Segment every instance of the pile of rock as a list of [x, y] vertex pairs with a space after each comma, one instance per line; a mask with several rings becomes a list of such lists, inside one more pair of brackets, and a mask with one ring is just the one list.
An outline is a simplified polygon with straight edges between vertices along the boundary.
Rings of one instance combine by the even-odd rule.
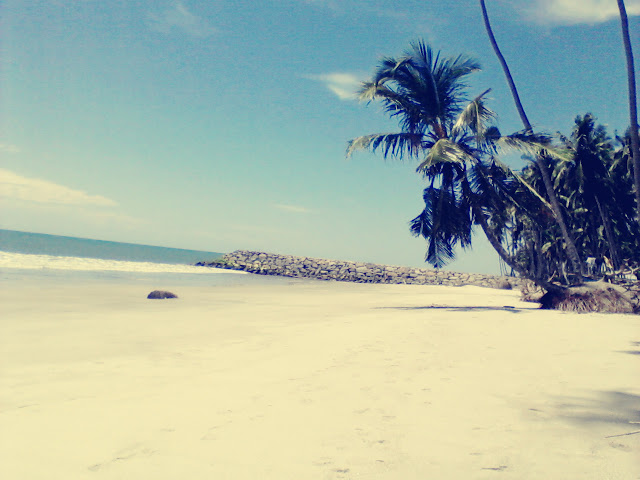
[[473, 285], [496, 288], [506, 288], [519, 287], [521, 282], [519, 278], [479, 274], [473, 274], [443, 271], [423, 268], [416, 268], [349, 261], [324, 259], [239, 250], [225, 255], [220, 259], [212, 262], [200, 262], [195, 265], [241, 270], [256, 274], [271, 275], [364, 283], [440, 285], [454, 286]]

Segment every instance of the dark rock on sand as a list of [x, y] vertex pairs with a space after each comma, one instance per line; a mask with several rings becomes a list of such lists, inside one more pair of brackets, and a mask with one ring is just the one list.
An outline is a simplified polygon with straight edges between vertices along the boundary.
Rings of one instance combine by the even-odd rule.
[[513, 285], [509, 281], [504, 279], [499, 279], [495, 285], [495, 288], [500, 289], [506, 290], [510, 290], [513, 289]]
[[157, 290], [150, 292], [147, 298], [150, 299], [162, 299], [179, 298], [174, 293], [166, 291]]

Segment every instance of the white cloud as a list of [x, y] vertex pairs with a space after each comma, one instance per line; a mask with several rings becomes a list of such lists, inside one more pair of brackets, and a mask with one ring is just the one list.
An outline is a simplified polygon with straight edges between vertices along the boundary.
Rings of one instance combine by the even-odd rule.
[[302, 77], [312, 80], [320, 82], [342, 100], [357, 100], [357, 92], [361, 86], [362, 80], [357, 76], [350, 73], [335, 72], [333, 73], [310, 75], [305, 75]]
[[118, 204], [111, 199], [98, 195], [92, 195], [44, 180], [40, 179], [24, 177], [8, 170], [0, 169], [0, 197], [24, 202], [51, 205], [65, 205], [82, 206], [105, 207], [113, 207]]
[[180, 30], [194, 37], [203, 38], [207, 37], [220, 31], [211, 25], [204, 19], [193, 14], [180, 0], [172, 2], [172, 6], [160, 13], [150, 13], [148, 17], [151, 28], [162, 33], [168, 33], [175, 29]]
[[[540, 23], [563, 25], [585, 24], [595, 24], [619, 17], [617, 2], [613, 0], [537, 0], [533, 1], [518, 2], [528, 17]], [[640, 15], [640, 0], [626, 0], [625, 5], [628, 16]]]
[[18, 146], [10, 144], [8, 144], [0, 143], [0, 152], [4, 152], [12, 154], [17, 153], [19, 153], [21, 150]]
[[284, 211], [296, 213], [309, 213], [312, 211], [305, 207], [293, 205], [283, 204], [274, 204], [273, 207]]

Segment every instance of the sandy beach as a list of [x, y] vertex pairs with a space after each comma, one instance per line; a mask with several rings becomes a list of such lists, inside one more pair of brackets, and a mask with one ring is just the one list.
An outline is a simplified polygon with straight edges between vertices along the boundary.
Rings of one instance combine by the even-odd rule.
[[[7, 479], [393, 479], [640, 479], [640, 433], [640, 404], [640, 317], [631, 315], [580, 314], [536, 310], [536, 305], [519, 301], [519, 292], [471, 287], [372, 285], [307, 281], [288, 284], [214, 287], [85, 283], [72, 286], [50, 283], [3, 284], [0, 293], [0, 477]], [[149, 291], [161, 287], [176, 292], [178, 300], [146, 300]]]

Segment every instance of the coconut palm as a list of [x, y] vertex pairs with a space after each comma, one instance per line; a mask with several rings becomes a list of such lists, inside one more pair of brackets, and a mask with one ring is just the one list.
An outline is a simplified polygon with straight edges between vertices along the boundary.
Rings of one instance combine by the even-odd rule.
[[[603, 126], [596, 125], [593, 115], [577, 116], [572, 133], [569, 137], [559, 136], [570, 155], [552, 158], [548, 160], [552, 168], [554, 187], [558, 198], [570, 213], [567, 217], [567, 225], [574, 237], [581, 258], [595, 257], [597, 266], [610, 259], [615, 270], [621, 267], [627, 270], [640, 265], [640, 251], [636, 245], [640, 233], [635, 218], [635, 204], [631, 171], [630, 136], [616, 137], [620, 147], [615, 149]], [[509, 235], [510, 248], [520, 263], [528, 265], [529, 270], [544, 278], [561, 281], [567, 276], [567, 265], [570, 261], [563, 246], [559, 228], [547, 210], [533, 193], [542, 188], [543, 182], [539, 170], [531, 166], [527, 167], [519, 174], [525, 182], [512, 183], [511, 197], [517, 198], [518, 208], [509, 207], [511, 217]], [[524, 206], [528, 210], [526, 215], [520, 214]]]
[[634, 194], [634, 185], [631, 148], [631, 129], [628, 129], [624, 136], [615, 136], [615, 142], [617, 146], [613, 154], [613, 159], [609, 169], [609, 173], [615, 186], [613, 201], [617, 208], [617, 213], [611, 217], [619, 238], [620, 254], [625, 264], [632, 265], [640, 265], [640, 225], [636, 220], [636, 206]]
[[[544, 184], [544, 189], [548, 197], [551, 209], [557, 223], [562, 233], [562, 236], [566, 244], [567, 252], [571, 260], [574, 272], [577, 277], [578, 283], [582, 283], [582, 264], [574, 241], [568, 229], [563, 215], [563, 211], [554, 191], [553, 185], [549, 171], [549, 167], [545, 161], [547, 155], [537, 155], [533, 158], [541, 174]], [[480, 4], [482, 12], [485, 27], [493, 49], [502, 67], [524, 128], [526, 133], [532, 133], [533, 129], [523, 107], [514, 81], [507, 63], [499, 48], [492, 29], [484, 0], [480, 0]]]
[[[516, 263], [503, 246], [500, 231], [499, 212], [503, 212], [505, 199], [498, 192], [500, 181], [494, 161], [486, 160], [500, 136], [498, 129], [489, 125], [494, 114], [483, 103], [488, 90], [466, 104], [464, 93], [466, 76], [479, 69], [478, 63], [467, 57], [443, 58], [422, 41], [411, 44], [411, 49], [401, 58], [384, 58], [370, 81], [364, 83], [359, 97], [366, 101], [380, 100], [389, 115], [398, 119], [401, 132], [366, 135], [352, 140], [348, 143], [347, 156], [358, 150], [381, 151], [384, 157], [421, 159], [417, 171], [423, 174], [428, 184], [423, 193], [424, 210], [410, 222], [412, 234], [424, 237], [427, 241], [426, 261], [439, 268], [455, 257], [455, 247], [470, 247], [473, 224], [479, 224], [503, 260], [523, 276], [530, 277], [529, 272]], [[512, 142], [526, 143], [522, 139], [511, 138]]]
[[612, 161], [613, 146], [607, 134], [604, 126], [595, 124], [595, 118], [590, 114], [576, 117], [574, 127], [570, 138], [560, 136], [564, 144], [572, 153], [572, 158], [568, 161], [558, 162], [554, 174], [554, 186], [559, 192], [563, 189], [567, 203], [567, 208], [576, 216], [583, 213], [584, 220], [580, 228], [588, 237], [590, 245], [589, 251], [583, 252], [582, 257], [602, 258], [604, 248], [599, 248], [601, 233], [603, 231], [608, 256], [616, 271], [620, 266], [619, 250], [610, 215], [616, 209], [616, 205], [610, 201], [614, 198], [614, 186], [608, 171]]
[[[358, 150], [365, 149], [382, 152], [384, 156], [418, 158], [427, 151], [431, 156], [418, 167], [424, 170], [430, 165], [440, 171], [431, 173], [431, 185], [424, 191], [425, 210], [411, 222], [411, 231], [426, 238], [428, 243], [426, 260], [436, 267], [441, 267], [453, 258], [455, 245], [469, 246], [471, 236], [471, 223], [465, 199], [460, 196], [459, 182], [463, 173], [460, 160], [467, 154], [455, 143], [450, 141], [450, 136], [464, 100], [465, 77], [480, 68], [476, 61], [468, 57], [442, 58], [421, 40], [411, 44], [411, 49], [401, 58], [384, 58], [370, 81], [364, 83], [360, 92], [360, 99], [366, 101], [380, 100], [389, 116], [397, 118], [402, 132], [365, 135], [349, 141], [347, 156]], [[452, 160], [450, 164], [445, 164], [442, 159]]]
[[[550, 210], [547, 206], [548, 200], [544, 195], [544, 183], [538, 169], [533, 164], [524, 168], [519, 174], [521, 181], [512, 181], [509, 186], [508, 195], [516, 200], [508, 206], [506, 214], [509, 215], [507, 236], [510, 250], [520, 264], [526, 265], [528, 269], [536, 278], [542, 281], [557, 281], [565, 284], [569, 283], [567, 266], [571, 264], [562, 242], [562, 236]], [[552, 158], [549, 162], [558, 162]]]
[[371, 81], [364, 83], [360, 92], [360, 99], [369, 102], [376, 100], [381, 101], [385, 110], [392, 118], [397, 116], [402, 131], [398, 133], [375, 134], [359, 137], [349, 142], [347, 155], [360, 149], [382, 150], [385, 157], [389, 155], [400, 157], [406, 156], [415, 157], [432, 146], [440, 139], [446, 138], [465, 100], [462, 93], [467, 86], [463, 78], [480, 68], [479, 64], [473, 59], [461, 56], [449, 59], [441, 59], [439, 52], [435, 52], [421, 40], [411, 44], [411, 50], [402, 58], [384, 58], [375, 73]]
[[632, 48], [630, 38], [628, 20], [625, 5], [623, 0], [617, 0], [620, 14], [622, 35], [626, 58], [629, 95], [629, 104], [631, 136], [631, 154], [633, 166], [636, 204], [636, 216], [638, 224], [640, 224], [640, 142], [638, 130], [638, 116], [637, 109], [636, 86], [634, 62]]

